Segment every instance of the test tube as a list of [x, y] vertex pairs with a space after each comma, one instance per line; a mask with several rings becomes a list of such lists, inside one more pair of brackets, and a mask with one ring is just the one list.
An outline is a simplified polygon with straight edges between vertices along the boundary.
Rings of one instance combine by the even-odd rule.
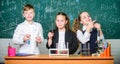
[[68, 49], [68, 41], [67, 44], [66, 48]]
[[58, 49], [58, 43], [56, 43], [56, 49]]
[[56, 53], [57, 55], [59, 51], [58, 50], [58, 43], [56, 43]]
[[98, 30], [97, 33], [97, 40], [99, 44], [100, 41], [100, 30]]
[[30, 38], [29, 41], [28, 39], [26, 43], [29, 45], [30, 45]]

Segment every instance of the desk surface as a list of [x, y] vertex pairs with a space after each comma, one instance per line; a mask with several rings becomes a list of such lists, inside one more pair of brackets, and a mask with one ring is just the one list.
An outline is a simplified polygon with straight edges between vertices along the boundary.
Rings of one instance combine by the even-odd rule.
[[112, 57], [105, 57], [91, 56], [80, 56], [76, 55], [64, 56], [56, 56], [42, 55], [32, 55], [30, 56], [20, 56], [10, 57], [6, 56], [5, 59], [7, 60], [11, 59], [12, 60], [17, 59], [15, 60], [19, 59], [17, 60], [22, 59], [22, 60], [25, 59], [30, 59], [35, 60], [39, 59], [37, 60], [44, 59], [64, 59], [62, 60], [69, 59], [73, 59], [78, 60], [76, 59], [80, 60], [84, 59], [82, 60], [96, 60], [94, 59], [98, 60], [96, 59], [101, 60], [111, 60], [115, 59], [111, 56]]
[[34, 55], [30, 56], [20, 56], [10, 57], [6, 56], [5, 59], [5, 64], [74, 64], [72, 63], [77, 64], [113, 64], [114, 60], [114, 58], [112, 57], [99, 57], [85, 56], [78, 56], [74, 55], [66, 56], [56, 56], [42, 55]]

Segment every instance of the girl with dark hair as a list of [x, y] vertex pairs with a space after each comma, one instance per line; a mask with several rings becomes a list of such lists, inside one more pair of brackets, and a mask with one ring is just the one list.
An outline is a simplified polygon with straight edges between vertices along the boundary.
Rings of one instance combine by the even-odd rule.
[[[56, 17], [55, 24], [56, 25], [56, 29], [53, 30], [48, 33], [48, 38], [46, 46], [48, 49], [51, 48], [65, 49], [67, 46], [67, 44], [68, 42], [69, 54], [74, 54], [74, 53], [77, 49], [78, 47], [77, 38], [74, 32], [71, 31], [69, 25], [69, 20], [68, 16], [64, 13], [63, 12], [59, 12]], [[58, 45], [56, 45], [57, 42]]]

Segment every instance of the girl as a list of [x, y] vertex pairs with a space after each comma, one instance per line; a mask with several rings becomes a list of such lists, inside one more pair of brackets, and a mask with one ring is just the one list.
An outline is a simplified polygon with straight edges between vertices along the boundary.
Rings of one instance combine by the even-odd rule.
[[[72, 54], [77, 50], [78, 46], [77, 39], [75, 33], [70, 30], [69, 25], [69, 20], [68, 16], [64, 13], [63, 12], [59, 12], [56, 17], [55, 23], [56, 25], [56, 29], [52, 31], [51, 30], [48, 34], [48, 40], [46, 46], [48, 49], [51, 48], [56, 48], [63, 49], [67, 47], [67, 44], [68, 42], [69, 54]], [[56, 42], [58, 44], [56, 47]]]
[[[81, 14], [80, 12], [78, 19], [75, 20], [73, 26], [72, 30], [73, 28], [73, 30], [76, 34], [78, 39], [82, 44], [82, 48], [84, 47], [83, 43], [84, 44], [88, 45], [89, 42], [90, 47], [90, 54], [95, 53], [96, 53], [96, 52], [98, 48], [97, 41], [97, 37], [98, 35], [100, 39], [104, 39], [104, 37], [101, 29], [101, 25], [99, 23], [95, 23], [95, 21], [92, 21], [91, 17], [90, 16], [87, 12], [82, 12]], [[88, 47], [89, 47], [89, 46], [85, 46]]]

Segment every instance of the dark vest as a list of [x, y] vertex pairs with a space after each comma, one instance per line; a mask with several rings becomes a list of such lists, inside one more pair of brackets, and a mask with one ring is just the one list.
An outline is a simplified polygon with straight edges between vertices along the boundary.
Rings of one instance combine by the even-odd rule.
[[[96, 53], [98, 46], [96, 42], [97, 42], [97, 29], [96, 28], [92, 28], [94, 29], [89, 33], [91, 34], [90, 39], [90, 41], [89, 41], [85, 44], [80, 45], [82, 46], [82, 49], [90, 49], [90, 54], [95, 53]], [[83, 33], [84, 35], [84, 32]], [[88, 45], [89, 45], [89, 46], [88, 47]]]

